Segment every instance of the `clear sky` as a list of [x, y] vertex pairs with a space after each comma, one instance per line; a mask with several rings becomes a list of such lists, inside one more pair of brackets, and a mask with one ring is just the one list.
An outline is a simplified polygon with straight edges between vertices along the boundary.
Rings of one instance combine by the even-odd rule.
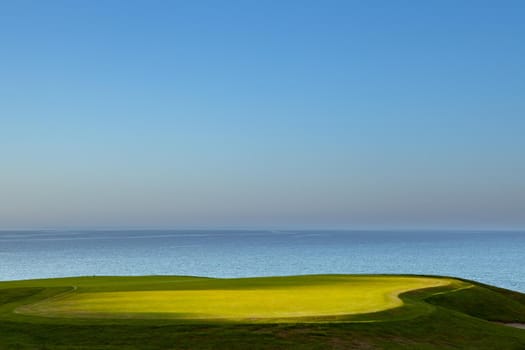
[[389, 1], [247, 1], [0, 1], [0, 228], [44, 228], [99, 227], [122, 228], [234, 227], [427, 228], [525, 228], [525, 1]]

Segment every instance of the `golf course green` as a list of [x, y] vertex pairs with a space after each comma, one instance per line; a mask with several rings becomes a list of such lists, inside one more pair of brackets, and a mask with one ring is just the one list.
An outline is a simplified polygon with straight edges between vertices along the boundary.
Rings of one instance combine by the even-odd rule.
[[506, 326], [501, 323], [525, 323], [525, 295], [470, 281], [444, 277], [377, 275], [307, 275], [302, 276], [225, 279], [172, 276], [115, 277], [82, 277], [0, 282], [0, 349], [114, 349], [243, 348], [247, 346], [264, 349], [285, 348], [313, 349], [320, 348], [438, 349], [459, 348], [490, 349], [498, 343], [498, 349], [523, 349], [525, 345], [525, 330]]
[[16, 312], [43, 316], [66, 317], [97, 317], [134, 318], [149, 317], [185, 319], [220, 319], [244, 321], [262, 320], [285, 320], [292, 317], [296, 321], [302, 318], [364, 314], [381, 311], [401, 306], [403, 302], [397, 297], [401, 293], [418, 289], [436, 287], [450, 284], [453, 280], [418, 277], [388, 277], [342, 276], [308, 276], [296, 277], [224, 280], [199, 280], [194, 282], [166, 277], [162, 286], [155, 290], [143, 290], [149, 287], [147, 278], [144, 284], [113, 291], [104, 291], [104, 287], [111, 290], [111, 285], [101, 284], [99, 290], [94, 291], [88, 287], [74, 285], [71, 290], [46, 299], [42, 301], [19, 308]]

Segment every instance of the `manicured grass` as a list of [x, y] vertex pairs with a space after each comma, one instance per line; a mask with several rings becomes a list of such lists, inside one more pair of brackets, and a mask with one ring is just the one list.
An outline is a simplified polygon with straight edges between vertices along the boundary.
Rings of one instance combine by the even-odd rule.
[[[292, 318], [296, 321], [302, 318], [363, 314], [381, 311], [401, 306], [403, 302], [397, 297], [400, 293], [412, 290], [448, 285], [453, 281], [444, 279], [418, 277], [314, 276], [303, 277], [261, 278], [255, 284], [253, 279], [245, 280], [222, 280], [218, 287], [213, 279], [206, 280], [207, 289], [178, 289], [176, 279], [159, 290], [127, 290], [107, 292], [85, 292], [76, 286], [72, 290], [49, 299], [17, 309], [21, 313], [59, 317], [72, 317], [141, 318], [145, 317], [189, 319], [222, 319], [242, 321], [266, 320], [279, 320], [283, 322]], [[180, 282], [187, 288], [187, 280]], [[133, 288], [142, 289], [148, 286], [146, 281], [146, 286]], [[228, 288], [228, 281], [232, 286]]]
[[[525, 322], [525, 295], [465, 280], [420, 276], [364, 276], [326, 275], [237, 279], [217, 279], [190, 277], [151, 276], [147, 277], [90, 277], [4, 282], [0, 282], [0, 349], [109, 349], [408, 349], [525, 349], [525, 330], [511, 328], [494, 322]], [[182, 296], [188, 297], [185, 302], [180, 301]]]

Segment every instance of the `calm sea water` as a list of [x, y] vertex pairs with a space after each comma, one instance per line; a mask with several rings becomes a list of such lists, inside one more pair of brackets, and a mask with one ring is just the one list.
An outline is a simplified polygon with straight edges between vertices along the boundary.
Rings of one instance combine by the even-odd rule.
[[0, 280], [4, 280], [87, 275], [190, 275], [220, 277], [236, 277], [305, 274], [334, 273], [358, 274], [363, 273], [430, 274], [457, 276], [525, 292], [525, 232], [386, 232], [342, 231], [179, 231], [0, 231]]

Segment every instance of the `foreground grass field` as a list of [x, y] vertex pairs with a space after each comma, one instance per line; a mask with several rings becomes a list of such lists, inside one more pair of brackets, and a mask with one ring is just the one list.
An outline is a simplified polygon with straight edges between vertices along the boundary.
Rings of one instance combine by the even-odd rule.
[[99, 284], [99, 290], [94, 291], [80, 281], [79, 286], [73, 286], [71, 291], [66, 292], [37, 303], [18, 308], [16, 312], [43, 316], [66, 317], [117, 318], [158, 318], [218, 320], [281, 322], [314, 320], [318, 321], [325, 317], [345, 316], [372, 313], [394, 308], [403, 304], [397, 295], [407, 291], [453, 284], [453, 280], [420, 277], [312, 276], [292, 277], [226, 280], [191, 280], [165, 277], [162, 285], [156, 290], [143, 290], [151, 286], [147, 278], [142, 286], [138, 284], [115, 291], [102, 291], [115, 288], [113, 284]]
[[525, 330], [505, 326], [499, 323], [525, 323], [525, 295], [459, 279], [417, 276], [373, 276], [317, 275], [267, 278], [223, 279], [160, 276], [138, 277], [90, 277], [4, 282], [0, 283], [0, 349], [243, 349], [249, 347], [253, 349], [471, 349], [525, 349]]

